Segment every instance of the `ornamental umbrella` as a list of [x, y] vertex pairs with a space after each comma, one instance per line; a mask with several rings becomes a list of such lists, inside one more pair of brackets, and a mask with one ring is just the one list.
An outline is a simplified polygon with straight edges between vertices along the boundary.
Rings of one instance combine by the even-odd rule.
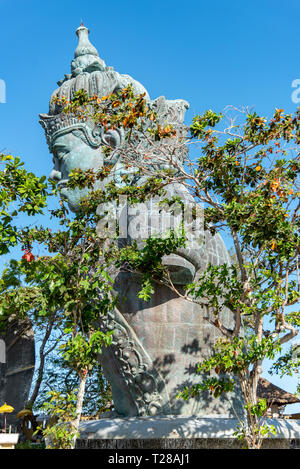
[[8, 405], [6, 403], [1, 407], [0, 408], [0, 413], [4, 413], [5, 426], [4, 430], [6, 434], [6, 413], [10, 413], [14, 411], [14, 408], [12, 406]]
[[[32, 435], [35, 430], [37, 426], [36, 420], [31, 410], [26, 408], [22, 410], [17, 414], [18, 418], [22, 419], [22, 429], [23, 433], [29, 441], [32, 437]], [[30, 430], [29, 427], [29, 423], [30, 421], [32, 427]]]

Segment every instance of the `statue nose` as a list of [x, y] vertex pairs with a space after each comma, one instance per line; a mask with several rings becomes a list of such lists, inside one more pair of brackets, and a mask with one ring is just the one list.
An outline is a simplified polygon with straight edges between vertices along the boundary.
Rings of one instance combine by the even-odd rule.
[[49, 178], [52, 180], [57, 182], [61, 180], [61, 172], [56, 170], [57, 169], [53, 169], [50, 174]]

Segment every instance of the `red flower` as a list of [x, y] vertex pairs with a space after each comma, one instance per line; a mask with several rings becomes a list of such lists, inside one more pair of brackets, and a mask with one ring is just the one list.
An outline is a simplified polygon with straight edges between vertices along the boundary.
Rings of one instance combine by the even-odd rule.
[[25, 253], [22, 257], [22, 259], [24, 259], [28, 262], [33, 261], [31, 260], [35, 260], [35, 258], [33, 254], [30, 251], [26, 250], [25, 249]]

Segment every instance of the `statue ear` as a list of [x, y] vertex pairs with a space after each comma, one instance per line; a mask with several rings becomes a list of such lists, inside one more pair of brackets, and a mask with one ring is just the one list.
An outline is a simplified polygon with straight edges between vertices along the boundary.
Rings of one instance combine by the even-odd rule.
[[103, 143], [104, 143], [114, 149], [120, 147], [123, 140], [123, 134], [120, 130], [116, 129], [117, 130], [109, 130], [103, 134], [102, 139]]

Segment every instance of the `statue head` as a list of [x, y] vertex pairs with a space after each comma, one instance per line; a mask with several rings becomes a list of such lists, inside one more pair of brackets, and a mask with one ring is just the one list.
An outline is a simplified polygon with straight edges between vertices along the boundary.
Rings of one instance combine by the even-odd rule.
[[[49, 114], [40, 114], [40, 122], [45, 131], [48, 145], [53, 157], [54, 167], [50, 176], [60, 186], [62, 195], [67, 200], [71, 210], [76, 211], [79, 206], [80, 199], [88, 193], [88, 189], [80, 190], [72, 190], [66, 186], [70, 172], [75, 168], [85, 170], [92, 169], [96, 171], [106, 164], [114, 165], [114, 179], [117, 184], [123, 184], [122, 176], [126, 170], [122, 167], [121, 158], [118, 153], [125, 140], [123, 130], [106, 130], [91, 120], [83, 121], [74, 116], [65, 114], [59, 104], [63, 98], [70, 101], [78, 90], [85, 90], [90, 97], [94, 95], [102, 96], [116, 92], [131, 84], [136, 95], [144, 94], [149, 104], [158, 115], [161, 123], [169, 123], [182, 130], [185, 111], [188, 107], [188, 103], [183, 100], [168, 101], [163, 97], [151, 101], [146, 89], [138, 82], [128, 75], [122, 75], [105, 65], [104, 61], [100, 58], [96, 49], [90, 42], [88, 36], [89, 30], [82, 25], [77, 29], [78, 43], [71, 66], [71, 74], [65, 74], [64, 78], [58, 82], [59, 88], [55, 90], [50, 99]], [[113, 149], [107, 161], [103, 150], [104, 146], [108, 145]], [[99, 189], [104, 182], [97, 182], [94, 189]], [[182, 149], [179, 158], [184, 154]]]
[[[107, 162], [103, 151], [103, 147], [109, 145], [113, 150], [110, 156], [109, 163], [115, 161], [117, 157], [117, 150], [121, 145], [123, 138], [122, 132], [118, 130], [110, 130], [105, 132], [103, 128], [95, 125], [91, 122], [81, 122], [76, 118], [62, 113], [54, 116], [40, 114], [41, 123], [45, 129], [48, 145], [53, 157], [53, 169], [49, 177], [56, 182], [61, 191], [62, 196], [66, 199], [71, 210], [75, 211], [78, 209], [81, 198], [87, 195], [89, 189], [71, 189], [67, 187], [67, 181], [72, 170], [76, 169], [80, 169], [84, 171], [91, 169], [95, 171], [100, 170]], [[100, 188], [102, 183], [99, 182], [95, 184], [94, 190]]]

